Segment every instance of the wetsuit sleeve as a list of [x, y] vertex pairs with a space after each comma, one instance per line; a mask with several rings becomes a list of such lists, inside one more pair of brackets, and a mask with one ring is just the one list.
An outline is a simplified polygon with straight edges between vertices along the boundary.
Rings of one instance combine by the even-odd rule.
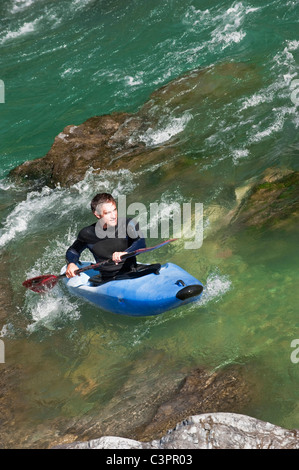
[[136, 226], [135, 224], [132, 220], [128, 222], [127, 229], [127, 230], [129, 242], [129, 247], [125, 251], [129, 253], [142, 248], [145, 248], [146, 246], [145, 240], [143, 235], [139, 228], [139, 224], [137, 222]]
[[129, 253], [135, 251], [139, 249], [144, 248], [146, 247], [145, 240], [144, 238], [139, 238], [138, 240], [134, 241], [130, 247], [125, 250]]
[[77, 264], [79, 260], [80, 256], [83, 251], [83, 250], [87, 248], [87, 244], [77, 239], [68, 249], [66, 252], [66, 260], [68, 264], [73, 263]]

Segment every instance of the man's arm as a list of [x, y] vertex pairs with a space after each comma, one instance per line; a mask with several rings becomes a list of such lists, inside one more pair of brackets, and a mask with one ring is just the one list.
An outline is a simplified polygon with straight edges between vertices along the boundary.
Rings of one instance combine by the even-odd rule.
[[132, 220], [128, 223], [127, 227], [127, 231], [129, 242], [130, 243], [128, 248], [127, 248], [126, 252], [129, 253], [142, 248], [145, 248], [146, 246], [145, 240], [143, 235], [139, 228], [139, 223], [135, 224], [133, 220]]
[[146, 246], [145, 240], [143, 236], [143, 235], [139, 229], [139, 223], [135, 224], [133, 220], [130, 220], [127, 225], [127, 233], [129, 245], [125, 252], [114, 252], [112, 256], [112, 260], [117, 264], [121, 262], [121, 257], [126, 254], [132, 252], [141, 248], [145, 248]]
[[73, 243], [74, 244], [70, 247], [69, 247], [66, 253], [66, 259], [67, 263], [66, 276], [69, 278], [76, 276], [75, 272], [78, 268], [77, 264], [79, 261], [80, 256], [83, 250], [87, 247], [86, 243], [83, 242], [78, 239]]

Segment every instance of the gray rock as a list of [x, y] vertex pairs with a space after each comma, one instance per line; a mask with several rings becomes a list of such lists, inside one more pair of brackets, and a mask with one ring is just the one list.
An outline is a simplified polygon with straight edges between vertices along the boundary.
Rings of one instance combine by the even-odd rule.
[[159, 440], [154, 440], [150, 442], [141, 442], [120, 437], [106, 436], [86, 442], [77, 442], [56, 447], [56, 449], [60, 448], [75, 449], [299, 449], [299, 430], [288, 430], [272, 424], [242, 414], [226, 413], [209, 413], [192, 416], [178, 424], [175, 428], [167, 432], [167, 434]]

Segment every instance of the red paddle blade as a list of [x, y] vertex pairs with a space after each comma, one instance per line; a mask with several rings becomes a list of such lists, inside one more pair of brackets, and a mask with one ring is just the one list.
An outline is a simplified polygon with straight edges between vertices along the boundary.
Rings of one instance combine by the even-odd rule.
[[46, 292], [51, 289], [55, 286], [59, 279], [57, 276], [49, 274], [45, 275], [43, 275], [29, 279], [23, 282], [22, 285], [27, 288], [33, 291], [38, 293], [42, 293]]

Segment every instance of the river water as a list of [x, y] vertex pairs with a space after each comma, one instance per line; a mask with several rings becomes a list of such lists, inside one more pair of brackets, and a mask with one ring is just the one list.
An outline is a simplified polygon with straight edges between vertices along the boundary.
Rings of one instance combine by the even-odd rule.
[[[93, 423], [95, 433], [125, 433], [128, 414], [136, 425], [145, 422], [153, 412], [159, 391], [172, 388], [194, 368], [203, 366], [215, 371], [229, 364], [242, 364], [260, 392], [242, 412], [287, 428], [299, 428], [298, 385], [299, 365], [291, 361], [291, 342], [299, 336], [298, 305], [298, 230], [271, 231], [258, 235], [239, 234], [224, 251], [212, 234], [223, 214], [236, 206], [236, 195], [262, 175], [268, 167], [298, 170], [298, 109], [297, 84], [299, 52], [298, 29], [299, 5], [297, 1], [271, 1], [209, 2], [202, 0], [132, 1], [104, 0], [10, 0], [0, 3], [0, 78], [3, 82], [0, 98], [0, 131], [1, 297], [0, 330], [5, 349], [5, 363], [0, 363], [1, 379], [5, 393], [0, 397], [3, 414], [1, 440], [3, 447], [47, 447], [66, 436], [70, 440], [84, 436], [84, 429]], [[142, 262], [175, 262], [204, 282], [205, 290], [201, 301], [156, 317], [134, 318], [110, 314], [69, 295], [60, 284], [43, 298], [22, 288], [23, 279], [49, 272], [57, 274], [64, 263], [65, 250], [73, 241], [79, 229], [93, 221], [88, 202], [100, 190], [127, 197], [127, 202], [166, 203], [169, 208], [188, 202], [201, 202], [204, 209], [204, 239], [201, 248], [186, 251], [182, 241], [143, 256]], [[161, 162], [134, 172], [127, 170], [94, 172], [91, 168], [82, 181], [68, 188], [59, 187], [39, 189], [17, 186], [8, 179], [9, 170], [23, 162], [43, 156], [48, 152], [56, 136], [69, 124], [79, 125], [90, 117], [118, 111], [137, 112], [157, 89], [194, 69], [207, 67], [214, 71], [213, 87], [207, 78], [201, 94], [174, 110], [160, 103], [157, 125], [138, 136], [148, 148], [161, 148]], [[232, 80], [218, 76], [218, 66], [238, 70]], [[158, 240], [148, 238], [148, 246], [156, 244]]]

